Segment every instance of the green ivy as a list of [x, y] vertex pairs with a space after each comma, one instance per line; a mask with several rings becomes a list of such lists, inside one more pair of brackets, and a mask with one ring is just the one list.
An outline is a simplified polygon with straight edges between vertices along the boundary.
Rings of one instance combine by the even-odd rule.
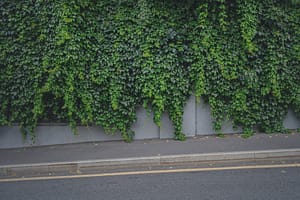
[[107, 133], [120, 132], [126, 141], [133, 140], [134, 133], [130, 127], [136, 120], [136, 110], [141, 105], [154, 113], [154, 122], [160, 127], [162, 113], [167, 112], [175, 130], [175, 139], [184, 140], [185, 136], [182, 129], [182, 118], [185, 104], [190, 95], [196, 95], [198, 103], [201, 97], [209, 103], [214, 119], [214, 129], [220, 133], [223, 121], [227, 119], [232, 120], [235, 127], [239, 126], [243, 128], [245, 135], [251, 135], [255, 129], [267, 132], [284, 132], [283, 119], [290, 108], [300, 117], [300, 5], [298, 0], [283, 1], [275, 0], [266, 1], [240, 0], [164, 0], [104, 0], [100, 1], [84, 0], [71, 0], [50, 1], [40, 0], [20, 1], [2, 0], [0, 6], [0, 125], [19, 123], [24, 134], [30, 134], [34, 140], [34, 130], [38, 122], [68, 122], [75, 133], [78, 125], [97, 125], [103, 127]]

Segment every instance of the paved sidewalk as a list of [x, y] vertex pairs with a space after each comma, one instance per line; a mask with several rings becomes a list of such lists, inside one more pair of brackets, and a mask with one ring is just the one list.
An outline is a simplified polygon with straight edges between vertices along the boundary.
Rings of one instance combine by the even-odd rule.
[[215, 136], [206, 136], [189, 138], [185, 141], [163, 140], [144, 140], [134, 141], [131, 143], [126, 143], [121, 141], [107, 142], [100, 142], [62, 145], [38, 147], [34, 147], [14, 149], [0, 149], [0, 166], [15, 165], [26, 165], [43, 163], [76, 162], [88, 161], [89, 162], [111, 159], [116, 160], [121, 159], [135, 158], [135, 159], [161, 156], [166, 158], [178, 155], [195, 155], [219, 153], [235, 153], [247, 151], [256, 152], [266, 150], [271, 152], [273, 151], [295, 149], [300, 149], [300, 133], [292, 133], [290, 134], [257, 134], [247, 139], [243, 139], [240, 135], [226, 135], [225, 138], [219, 138]]

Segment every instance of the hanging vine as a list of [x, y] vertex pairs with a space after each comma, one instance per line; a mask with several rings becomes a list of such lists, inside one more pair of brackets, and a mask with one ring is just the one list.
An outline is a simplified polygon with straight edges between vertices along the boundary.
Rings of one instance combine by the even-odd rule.
[[268, 1], [240, 0], [168, 0], [164, 1], [152, 0], [112, 0], [93, 1], [89, 0], [55, 1], [14, 1], [2, 0], [0, 4], [0, 126], [19, 123], [24, 134], [29, 134], [34, 139], [34, 129], [39, 122], [67, 122], [76, 134], [77, 125], [95, 125], [103, 127], [107, 133], [121, 133], [125, 141], [133, 140], [134, 134], [130, 127], [136, 120], [136, 108], [142, 105], [154, 113], [154, 122], [161, 127], [161, 116], [167, 113], [174, 126], [174, 138], [183, 141], [185, 137], [182, 128], [182, 118], [186, 102], [190, 95], [196, 95], [198, 103], [201, 98], [210, 105], [216, 131], [221, 132], [224, 120], [231, 120], [234, 126], [242, 127], [246, 136], [251, 135], [256, 129], [267, 132], [284, 132], [283, 119], [290, 108], [300, 117], [300, 3], [295, 0], [286, 1], [272, 0]]

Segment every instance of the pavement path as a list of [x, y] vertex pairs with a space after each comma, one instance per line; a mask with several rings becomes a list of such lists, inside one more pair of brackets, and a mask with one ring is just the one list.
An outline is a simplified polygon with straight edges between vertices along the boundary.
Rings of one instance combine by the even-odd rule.
[[146, 166], [151, 167], [155, 166], [178, 165], [190, 163], [225, 161], [246, 160], [254, 160], [273, 158], [300, 158], [300, 133], [292, 133], [290, 134], [274, 134], [270, 135], [264, 134], [257, 134], [247, 139], [243, 139], [240, 135], [228, 135], [224, 138], [219, 138], [215, 136], [209, 136], [189, 138], [185, 141], [163, 140], [143, 140], [126, 143], [121, 141], [77, 144], [36, 147], [13, 149], [0, 149], [0, 179], [41, 176], [49, 175], [70, 174], [76, 174], [87, 173], [97, 169], [123, 168], [123, 169], [141, 166]]
[[226, 135], [225, 138], [219, 138], [215, 136], [206, 136], [189, 138], [185, 141], [163, 140], [138, 140], [131, 143], [126, 143], [122, 141], [106, 142], [100, 142], [76, 144], [36, 147], [12, 149], [0, 149], [0, 166], [6, 165], [27, 164], [57, 162], [67, 162], [106, 159], [117, 159], [158, 156], [163, 156], [189, 154], [201, 154], [223, 152], [257, 151], [264, 150], [291, 149], [300, 148], [300, 133], [293, 133], [289, 134], [257, 134], [244, 140], [240, 135]]

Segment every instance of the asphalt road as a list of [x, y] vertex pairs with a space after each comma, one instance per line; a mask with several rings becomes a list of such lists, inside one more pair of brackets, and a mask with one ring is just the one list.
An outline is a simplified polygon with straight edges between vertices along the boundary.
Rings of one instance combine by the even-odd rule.
[[90, 200], [106, 199], [111, 200], [125, 200], [129, 199], [144, 200], [151, 200], [155, 199], [164, 200], [182, 200], [186, 199], [207, 200], [256, 200], [300, 200], [300, 168], [274, 168], [272, 169], [252, 169], [199, 172], [177, 173], [153, 174], [100, 177], [52, 180], [23, 181], [0, 183], [0, 200], [7, 200], [75, 200], [79, 199]]

